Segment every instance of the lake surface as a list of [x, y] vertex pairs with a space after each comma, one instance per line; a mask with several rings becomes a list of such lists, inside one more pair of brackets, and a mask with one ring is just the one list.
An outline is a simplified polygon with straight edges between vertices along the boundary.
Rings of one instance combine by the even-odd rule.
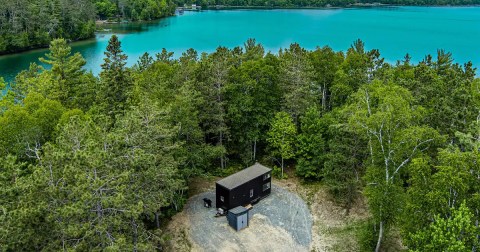
[[[267, 49], [275, 53], [281, 48], [288, 47], [290, 43], [297, 42], [307, 49], [314, 49], [318, 46], [329, 46], [336, 50], [347, 50], [355, 39], [361, 38], [366, 44], [367, 49], [379, 49], [383, 57], [389, 62], [395, 62], [409, 53], [416, 62], [422, 60], [426, 54], [435, 55], [437, 49], [444, 49], [453, 53], [456, 62], [463, 63], [471, 60], [476, 68], [480, 68], [480, 7], [385, 7], [379, 8], [287, 10], [238, 10], [189, 12], [152, 23], [115, 25], [110, 33], [98, 34], [96, 39], [72, 44], [73, 51], [82, 53], [88, 62], [86, 68], [95, 74], [99, 73], [109, 37], [114, 33], [120, 36], [124, 52], [129, 56], [128, 64], [133, 65], [144, 52], [155, 54], [163, 48], [175, 52], [176, 58], [189, 48], [193, 48], [200, 52], [212, 52], [220, 45], [230, 47], [242, 45], [249, 38], [254, 38]], [[0, 57], [0, 75], [9, 81], [20, 71], [27, 68], [31, 62], [38, 62], [38, 58], [44, 55], [47, 50], [37, 50], [30, 52]]]

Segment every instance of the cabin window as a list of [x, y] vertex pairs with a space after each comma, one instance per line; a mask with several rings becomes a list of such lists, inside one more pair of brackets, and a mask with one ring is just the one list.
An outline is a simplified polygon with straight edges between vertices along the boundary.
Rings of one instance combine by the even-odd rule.
[[263, 185], [263, 191], [265, 191], [269, 189], [270, 187], [270, 182]]
[[268, 173], [263, 176], [263, 180], [268, 180], [266, 179], [270, 178], [270, 173]]
[[220, 196], [220, 199], [223, 203], [224, 201], [224, 196]]
[[254, 190], [252, 188], [250, 191], [250, 197], [253, 197], [253, 194]]

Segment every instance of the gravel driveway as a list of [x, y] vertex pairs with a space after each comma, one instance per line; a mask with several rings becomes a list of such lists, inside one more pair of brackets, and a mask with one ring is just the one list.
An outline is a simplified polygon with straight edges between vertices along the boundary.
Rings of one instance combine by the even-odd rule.
[[189, 234], [191, 239], [195, 244], [194, 249], [202, 251], [308, 251], [312, 237], [311, 232], [313, 221], [307, 205], [299, 196], [273, 184], [272, 187], [272, 193], [267, 197], [254, 206], [251, 212], [253, 216], [249, 223], [249, 227], [237, 232], [229, 226], [226, 217], [215, 218], [216, 208], [204, 208], [202, 198], [208, 198], [215, 202], [215, 192], [211, 191], [200, 194], [190, 198], [185, 208], [190, 224]]

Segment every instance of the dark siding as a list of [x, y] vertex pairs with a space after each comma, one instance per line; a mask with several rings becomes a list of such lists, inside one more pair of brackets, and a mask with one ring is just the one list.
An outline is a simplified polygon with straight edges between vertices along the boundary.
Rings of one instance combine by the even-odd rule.
[[[261, 195], [260, 199], [261, 198], [268, 196], [271, 192], [271, 186], [272, 188], [271, 179], [271, 172], [268, 172], [268, 174], [270, 174], [269, 178], [268, 178], [265, 180], [263, 180], [263, 175], [261, 178], [261, 187], [262, 193], [261, 191]], [[270, 183], [270, 188], [265, 191], [263, 191], [263, 185], [267, 183]]]
[[[229, 190], [222, 186], [218, 184], [216, 184], [216, 208], [230, 209], [232, 209], [228, 207], [230, 202], [229, 197], [230, 199], [229, 194], [230, 194]], [[220, 196], [224, 196], [224, 200], [226, 201], [222, 202], [220, 199]]]
[[[234, 188], [230, 192], [229, 199], [225, 198], [225, 205], [227, 210], [239, 206], [243, 206], [249, 204], [262, 198], [270, 194], [271, 190], [271, 183], [272, 179], [271, 177], [263, 181], [263, 175], [258, 177]], [[227, 189], [217, 184], [217, 206], [223, 206], [220, 201], [220, 195], [227, 195], [228, 192], [223, 191]], [[263, 185], [270, 182], [270, 188], [264, 192], [263, 189]], [[250, 190], [253, 189], [253, 197], [250, 197]]]

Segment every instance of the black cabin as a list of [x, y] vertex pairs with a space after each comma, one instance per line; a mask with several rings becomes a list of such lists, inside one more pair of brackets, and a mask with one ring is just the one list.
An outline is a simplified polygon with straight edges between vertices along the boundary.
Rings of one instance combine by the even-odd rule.
[[222, 208], [226, 210], [229, 210], [238, 206], [244, 206], [251, 203], [255, 203], [259, 200], [269, 195], [271, 191], [271, 169], [264, 166], [258, 163], [256, 164], [216, 182], [216, 208]]

